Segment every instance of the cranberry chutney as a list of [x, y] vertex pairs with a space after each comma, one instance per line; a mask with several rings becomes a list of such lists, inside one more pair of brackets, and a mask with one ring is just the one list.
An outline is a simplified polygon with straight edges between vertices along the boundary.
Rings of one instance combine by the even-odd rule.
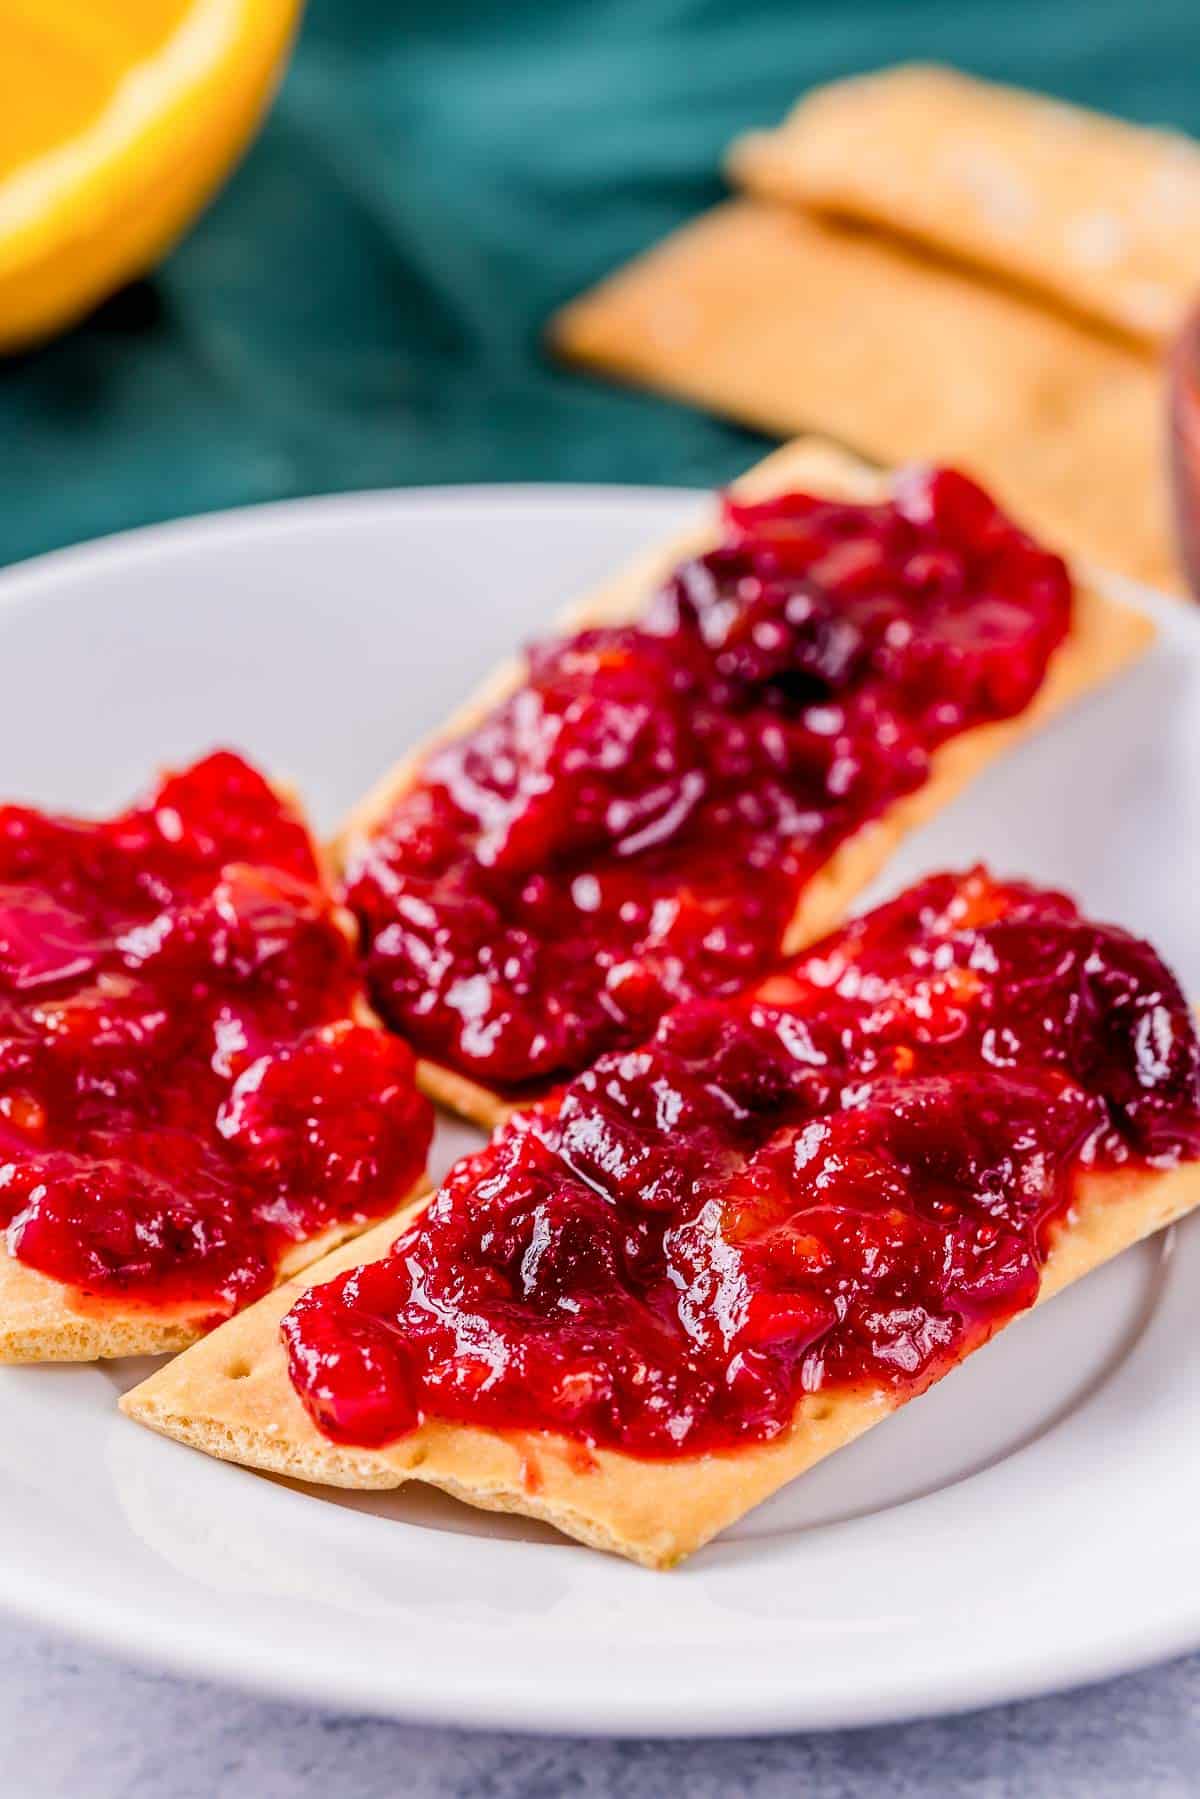
[[143, 802], [104, 823], [49, 816], [17, 805], [0, 807], [0, 1214], [12, 1256], [102, 1302], [197, 1309], [214, 1322], [271, 1287], [287, 1248], [337, 1225], [382, 1216], [410, 1191], [423, 1170], [432, 1127], [431, 1110], [415, 1090], [413, 1057], [404, 1044], [351, 1017], [362, 992], [349, 922], [324, 888], [308, 832], [296, 812], [253, 769], [231, 753], [218, 753], [163, 781]]
[[680, 567], [653, 598], [639, 623], [588, 629], [529, 651], [524, 683], [468, 733], [436, 749], [376, 832], [350, 854], [345, 892], [365, 931], [370, 995], [378, 1010], [424, 1055], [511, 1099], [537, 1096], [611, 1049], [640, 1042], [675, 1002], [736, 993], [777, 958], [803, 889], [842, 841], [928, 779], [934, 749], [958, 732], [1026, 709], [1071, 621], [1071, 584], [1061, 559], [1031, 543], [965, 476], [946, 470], [908, 473], [887, 502], [856, 504], [794, 492], [758, 505], [725, 500], [720, 547]]
[[484, 1150], [459, 1162], [429, 1207], [382, 1259], [304, 1293], [281, 1324], [292, 1382], [319, 1429], [338, 1442], [377, 1447], [437, 1418], [499, 1429], [546, 1429], [589, 1444], [662, 1459], [767, 1440], [785, 1431], [802, 1396], [821, 1390], [919, 1391], [1036, 1299], [1043, 1266], [1089, 1172], [1151, 1173], [1200, 1155], [1200, 1048], [1180, 988], [1149, 944], [1083, 917], [1069, 898], [975, 872], [934, 876], [777, 969], [738, 998], [693, 1000], [668, 1013], [644, 1047], [609, 1053], [552, 1099], [508, 1121]]

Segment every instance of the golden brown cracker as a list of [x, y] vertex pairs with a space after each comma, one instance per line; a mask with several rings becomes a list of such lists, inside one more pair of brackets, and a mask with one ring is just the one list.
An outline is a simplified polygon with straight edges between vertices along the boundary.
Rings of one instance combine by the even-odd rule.
[[[335, 1444], [314, 1426], [290, 1382], [278, 1323], [301, 1289], [385, 1253], [406, 1219], [397, 1216], [257, 1303], [124, 1396], [121, 1409], [142, 1424], [212, 1455], [301, 1480], [348, 1488], [385, 1489], [423, 1481], [483, 1509], [513, 1512], [546, 1521], [588, 1545], [620, 1554], [651, 1568], [670, 1568], [769, 1495], [881, 1420], [908, 1398], [878, 1387], [810, 1395], [800, 1403], [789, 1431], [773, 1442], [715, 1454], [656, 1462], [605, 1449], [590, 1450], [549, 1432], [507, 1432], [431, 1420], [393, 1444], [371, 1450]], [[1044, 1268], [1038, 1304], [1124, 1249], [1191, 1210], [1200, 1200], [1200, 1163], [1161, 1173], [1123, 1171], [1083, 1176], [1076, 1206], [1060, 1232]]]
[[735, 183], [752, 193], [881, 226], [1008, 280], [1020, 282], [1103, 325], [1157, 348], [1175, 331], [1200, 290], [1200, 144], [1181, 135], [1148, 129], [1017, 89], [981, 81], [945, 67], [907, 65], [835, 83], [808, 94], [778, 129], [751, 133], [735, 142], [726, 164]]
[[[842, 843], [802, 891], [786, 940], [786, 950], [795, 951], [836, 925], [905, 835], [941, 810], [990, 762], [1084, 692], [1103, 683], [1140, 654], [1154, 634], [1146, 617], [1082, 585], [1077, 586], [1071, 634], [1052, 657], [1043, 685], [1031, 706], [1018, 717], [978, 727], [948, 741], [935, 752], [927, 782]], [[793, 489], [864, 501], [885, 495], [889, 479], [833, 446], [807, 440], [784, 446], [734, 484], [742, 498], [764, 498]], [[524, 678], [523, 664], [516, 658], [497, 670], [431, 739], [401, 760], [351, 812], [334, 847], [342, 865], [379, 825], [419, 775], [422, 763], [437, 744], [471, 729]], [[559, 620], [564, 629], [636, 618], [659, 584], [683, 558], [706, 550], [716, 539], [719, 524], [714, 510], [697, 528], [642, 556], [624, 573]], [[423, 1088], [438, 1103], [488, 1129], [499, 1122], [511, 1105], [499, 1094], [453, 1070], [423, 1060], [418, 1071]]]
[[[81, 1291], [21, 1261], [0, 1242], [0, 1363], [75, 1362], [179, 1352], [211, 1328], [212, 1305], [127, 1303]], [[363, 1221], [347, 1220], [293, 1245], [281, 1255], [276, 1278], [284, 1280], [363, 1232]], [[355, 1023], [377, 1030], [385, 1028], [360, 991], [354, 998], [350, 1014]], [[350, 942], [357, 940], [358, 928], [351, 912], [335, 905], [332, 917]], [[293, 787], [275, 782], [276, 791], [304, 818], [303, 808]], [[332, 879], [332, 857], [324, 847], [318, 849], [324, 878]], [[429, 1189], [424, 1174], [412, 1190], [409, 1201]]]
[[[166, 1308], [118, 1302], [83, 1293], [0, 1250], [0, 1363], [83, 1362], [120, 1357], [178, 1352], [197, 1340], [211, 1327], [212, 1305], [173, 1305]], [[364, 1232], [362, 1222], [344, 1222], [290, 1248], [281, 1259], [277, 1278], [286, 1280]], [[427, 1193], [428, 1184], [423, 1176], [410, 1198]]]
[[1027, 528], [1068, 555], [1164, 588], [1179, 584], [1165, 467], [1162, 377], [1138, 352], [1006, 290], [872, 234], [766, 202], [739, 199], [708, 213], [565, 309], [553, 324], [553, 339], [562, 353], [594, 368], [666, 391], [783, 436], [814, 429], [835, 436], [880, 463], [925, 459], [956, 464], [978, 477]]

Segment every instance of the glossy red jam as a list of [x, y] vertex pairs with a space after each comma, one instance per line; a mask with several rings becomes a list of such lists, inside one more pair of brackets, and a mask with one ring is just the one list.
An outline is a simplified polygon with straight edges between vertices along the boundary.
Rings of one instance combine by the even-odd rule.
[[1147, 943], [1082, 918], [1069, 899], [975, 873], [934, 877], [836, 934], [735, 1000], [690, 1002], [664, 1017], [648, 1046], [608, 1055], [552, 1101], [507, 1123], [485, 1150], [457, 1164], [426, 1215], [400, 1238], [387, 1258], [303, 1295], [283, 1322], [293, 1382], [318, 1426], [336, 1440], [373, 1445], [405, 1434], [426, 1417], [555, 1432], [655, 1458], [771, 1438], [786, 1426], [801, 1395], [832, 1386], [920, 1387], [1036, 1298], [1042, 1264], [1084, 1169], [1167, 1166], [1200, 1153], [1200, 1057], [1190, 1015], [1174, 979]]
[[376, 1006], [424, 1054], [515, 1096], [570, 1076], [606, 1050], [642, 1040], [672, 1002], [738, 991], [775, 959], [802, 887], [842, 839], [927, 778], [932, 749], [960, 730], [1025, 708], [1070, 622], [1071, 590], [1063, 562], [1032, 544], [963, 476], [947, 471], [910, 475], [893, 504], [851, 505], [795, 494], [756, 507], [726, 502], [723, 547], [681, 568], [655, 598], [641, 624], [587, 631], [531, 651], [525, 684], [476, 729], [431, 756], [422, 779], [351, 862], [346, 892], [367, 933], [369, 986]]
[[361, 993], [348, 923], [324, 889], [307, 830], [291, 806], [237, 756], [220, 752], [166, 780], [140, 804], [104, 823], [50, 816], [19, 806], [0, 807], [0, 1213], [11, 1253], [51, 1276], [101, 1298], [160, 1306], [197, 1303], [222, 1316], [267, 1289], [288, 1246], [343, 1221], [382, 1215], [410, 1189], [423, 1168], [432, 1125], [427, 1105], [414, 1091], [412, 1055], [399, 1042], [350, 1019]]

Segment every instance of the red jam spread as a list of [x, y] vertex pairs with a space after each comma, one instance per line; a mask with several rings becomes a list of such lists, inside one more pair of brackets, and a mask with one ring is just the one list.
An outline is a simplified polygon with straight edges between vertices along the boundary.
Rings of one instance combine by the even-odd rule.
[[962, 474], [940, 471], [909, 474], [891, 502], [863, 506], [793, 493], [757, 506], [726, 500], [721, 547], [679, 568], [636, 624], [590, 629], [531, 651], [524, 684], [472, 731], [431, 754], [420, 779], [350, 862], [346, 896], [366, 931], [369, 988], [376, 1007], [423, 1054], [516, 1098], [567, 1078], [604, 1051], [642, 1041], [672, 1003], [737, 992], [776, 959], [803, 886], [842, 840], [928, 778], [931, 751], [958, 731], [1024, 710], [1040, 687], [1050, 655], [1069, 629], [1072, 590], [1062, 560], [1034, 545]]
[[546, 1429], [650, 1458], [719, 1449], [778, 1435], [806, 1393], [863, 1386], [919, 1390], [1036, 1298], [1042, 1265], [1085, 1170], [1163, 1168], [1200, 1155], [1200, 1051], [1181, 991], [1152, 948], [1121, 930], [1089, 922], [1063, 895], [995, 881], [981, 872], [936, 876], [830, 937], [735, 1000], [694, 1000], [667, 1014], [646, 1046], [610, 1053], [553, 1099], [505, 1124], [488, 1147], [456, 1165], [426, 1214], [400, 1237], [387, 1257], [302, 1295], [282, 1324], [293, 1382], [318, 1427], [337, 1440], [369, 1446], [402, 1436], [428, 1417], [513, 1429]]
[[412, 1055], [401, 1043], [351, 1018], [361, 991], [349, 923], [325, 891], [305, 824], [261, 776], [232, 753], [218, 753], [163, 781], [142, 803], [105, 822], [86, 822], [12, 805], [0, 807], [0, 1217], [11, 1253], [42, 1272], [98, 1298], [152, 1306], [203, 1305], [215, 1320], [268, 1289], [287, 1247], [342, 1222], [382, 1215], [411, 1188], [422, 1171], [431, 1131], [430, 1110], [414, 1089]]

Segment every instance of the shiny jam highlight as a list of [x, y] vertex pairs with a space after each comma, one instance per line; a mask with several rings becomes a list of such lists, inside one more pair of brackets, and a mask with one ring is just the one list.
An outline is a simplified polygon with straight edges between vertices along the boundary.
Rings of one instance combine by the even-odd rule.
[[1200, 1153], [1200, 1056], [1190, 1014], [1175, 981], [1149, 944], [1083, 917], [1069, 898], [974, 872], [936, 876], [838, 932], [734, 1000], [694, 1000], [668, 1013], [644, 1047], [608, 1054], [556, 1098], [504, 1125], [487, 1148], [457, 1164], [430, 1207], [384, 1258], [302, 1295], [282, 1324], [294, 1384], [318, 1427], [338, 1441], [374, 1446], [408, 1433], [427, 1417], [552, 1432], [646, 1457], [670, 1457], [771, 1439], [786, 1429], [802, 1396], [824, 1389], [920, 1390], [1037, 1297], [1042, 1265], [1088, 1171], [1164, 1169]]
[[431, 1131], [430, 1110], [414, 1089], [412, 1055], [401, 1043], [351, 1018], [362, 999], [350, 925], [324, 888], [307, 831], [295, 811], [245, 761], [222, 751], [165, 780], [142, 803], [103, 823], [51, 816], [16, 805], [0, 806], [0, 1215], [13, 1256], [87, 1294], [128, 1305], [204, 1307], [215, 1320], [269, 1289], [287, 1247], [331, 1227], [387, 1213], [421, 1175]]
[[523, 684], [472, 731], [433, 752], [419, 781], [351, 860], [345, 891], [365, 930], [372, 1001], [422, 1054], [515, 1098], [571, 1076], [605, 1051], [642, 1041], [672, 1003], [740, 990], [775, 960], [804, 886], [846, 837], [928, 779], [932, 752], [955, 733], [1028, 707], [1070, 622], [1071, 589], [1063, 562], [1032, 543], [963, 475], [943, 470], [909, 475], [886, 504], [848, 504], [796, 493], [758, 505], [725, 502], [721, 547], [679, 568], [638, 623], [590, 629], [531, 651]]

